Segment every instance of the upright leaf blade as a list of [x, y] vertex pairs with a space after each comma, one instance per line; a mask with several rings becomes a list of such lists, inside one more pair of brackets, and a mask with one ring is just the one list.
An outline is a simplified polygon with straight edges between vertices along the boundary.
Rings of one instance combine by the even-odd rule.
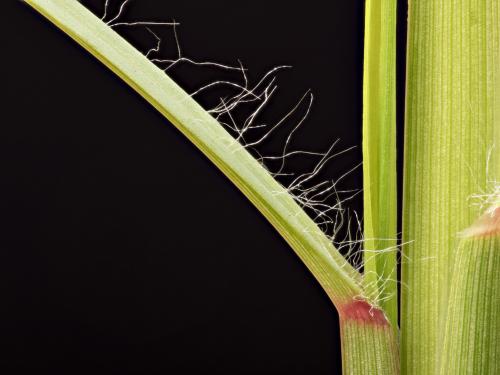
[[398, 310], [397, 305], [397, 202], [396, 133], [396, 0], [367, 0], [365, 14], [365, 35], [363, 97], [363, 167], [364, 189], [364, 279], [366, 291], [375, 299], [379, 299], [380, 303], [393, 327], [397, 327]]

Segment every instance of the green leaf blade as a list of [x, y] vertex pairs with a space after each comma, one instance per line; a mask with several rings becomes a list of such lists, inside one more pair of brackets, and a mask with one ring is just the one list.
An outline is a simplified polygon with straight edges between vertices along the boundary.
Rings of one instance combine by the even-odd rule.
[[193, 143], [231, 180], [271, 223], [290, 245], [320, 283], [336, 306], [362, 294], [359, 273], [341, 256], [327, 237], [299, 206], [285, 189], [209, 114], [163, 72], [103, 22], [75, 0], [60, 1], [52, 0], [27, 0], [25, 1], [51, 21], [107, 66], [142, 96], [161, 113]]

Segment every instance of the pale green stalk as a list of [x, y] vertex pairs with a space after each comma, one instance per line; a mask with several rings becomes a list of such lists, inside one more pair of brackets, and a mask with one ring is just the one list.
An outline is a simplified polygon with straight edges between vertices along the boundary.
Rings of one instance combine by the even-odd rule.
[[347, 321], [341, 321], [341, 329], [343, 364], [343, 374], [348, 375], [368, 374], [372, 375], [399, 374], [399, 360], [397, 342], [393, 329], [389, 325], [381, 327], [355, 321], [349, 320]]
[[397, 210], [396, 141], [396, 0], [367, 0], [365, 12], [365, 37], [363, 91], [363, 141], [364, 215], [364, 281], [367, 292], [379, 301], [393, 327], [397, 329], [398, 310], [397, 303]]
[[[499, 4], [497, 0], [462, 0], [458, 1], [412, 0], [409, 4], [405, 149], [404, 193], [403, 202], [403, 241], [408, 243], [403, 249], [401, 323], [402, 373], [414, 375], [437, 374], [442, 345], [454, 257], [453, 252], [457, 245], [458, 232], [471, 224], [479, 214], [468, 198], [475, 193], [487, 192], [490, 187], [487, 181], [498, 176], [487, 176], [488, 152], [497, 140], [494, 104], [496, 100], [495, 85], [499, 39]], [[498, 170], [498, 166], [490, 165], [489, 172]]]

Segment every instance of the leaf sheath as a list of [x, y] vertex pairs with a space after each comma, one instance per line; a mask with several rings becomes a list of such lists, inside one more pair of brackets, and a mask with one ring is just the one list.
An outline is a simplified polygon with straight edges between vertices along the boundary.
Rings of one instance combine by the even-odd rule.
[[496, 234], [474, 235], [463, 239], [457, 249], [449, 300], [443, 351], [440, 364], [440, 375], [455, 374], [471, 374], [494, 375], [499, 373], [500, 369], [500, 275], [498, 271], [500, 267], [500, 224], [500, 207], [496, 216], [497, 223]]

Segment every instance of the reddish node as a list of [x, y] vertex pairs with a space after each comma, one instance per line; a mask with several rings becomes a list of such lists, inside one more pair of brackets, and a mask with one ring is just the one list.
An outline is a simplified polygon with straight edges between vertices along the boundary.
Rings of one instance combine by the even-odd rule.
[[341, 317], [345, 320], [353, 320], [357, 321], [361, 323], [385, 326], [389, 324], [382, 310], [374, 306], [363, 300], [354, 300], [350, 302], [345, 304], [339, 309], [339, 313]]

